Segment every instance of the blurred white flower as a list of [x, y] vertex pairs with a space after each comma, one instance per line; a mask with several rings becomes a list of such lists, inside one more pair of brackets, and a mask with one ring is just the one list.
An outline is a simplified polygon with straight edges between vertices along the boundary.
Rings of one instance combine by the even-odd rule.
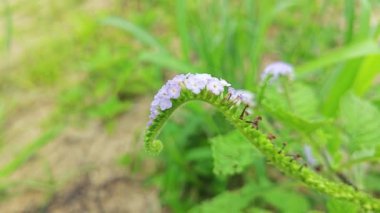
[[287, 77], [291, 80], [294, 80], [295, 76], [293, 66], [284, 62], [274, 62], [276, 63], [269, 64], [264, 70], [261, 75], [261, 80], [263, 81], [270, 77], [270, 82], [274, 82], [281, 76]]

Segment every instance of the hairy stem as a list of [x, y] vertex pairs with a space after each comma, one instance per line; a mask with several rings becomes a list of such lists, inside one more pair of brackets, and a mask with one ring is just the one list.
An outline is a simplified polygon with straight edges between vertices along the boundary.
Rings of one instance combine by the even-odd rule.
[[311, 188], [335, 198], [346, 200], [360, 205], [362, 209], [369, 211], [380, 210], [380, 201], [377, 199], [363, 192], [358, 191], [352, 187], [343, 183], [335, 182], [329, 180], [323, 177], [299, 162], [283, 150], [273, 144], [267, 137], [267, 135], [254, 128], [244, 120], [239, 118], [241, 111], [244, 106], [238, 106], [230, 101], [225, 99], [222, 95], [216, 96], [206, 91], [202, 91], [200, 94], [196, 95], [190, 92], [184, 91], [179, 98], [173, 101], [173, 107], [160, 113], [160, 114], [147, 129], [145, 137], [145, 148], [152, 153], [159, 153], [163, 146], [161, 142], [155, 139], [162, 127], [173, 112], [181, 105], [187, 102], [195, 100], [207, 102], [215, 107], [221, 112], [223, 113], [227, 120], [233, 124], [251, 143], [265, 155], [267, 159], [273, 163], [277, 168], [286, 174], [300, 180]]

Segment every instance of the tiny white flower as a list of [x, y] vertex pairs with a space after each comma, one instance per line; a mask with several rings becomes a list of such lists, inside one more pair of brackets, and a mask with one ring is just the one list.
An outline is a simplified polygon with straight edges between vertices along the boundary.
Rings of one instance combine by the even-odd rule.
[[236, 100], [237, 104], [243, 103], [244, 104], [250, 105], [254, 105], [254, 95], [252, 92], [245, 90], [237, 90], [231, 87], [229, 87], [228, 90], [231, 96], [230, 99], [232, 100]]
[[266, 67], [261, 75], [261, 80], [263, 81], [269, 77], [271, 78], [270, 81], [271, 83], [275, 82], [278, 78], [282, 76], [287, 77], [291, 80], [294, 80], [295, 76], [293, 66], [292, 66], [289, 64], [282, 62], [276, 62], [271, 64]]
[[166, 99], [162, 98], [164, 99], [160, 99], [160, 109], [163, 111], [172, 107], [172, 101], [171, 103], [170, 99]]
[[224, 86], [223, 85], [219, 80], [215, 78], [215, 79], [210, 80], [207, 85], [207, 90], [211, 92], [216, 95], [217, 95], [221, 94], [224, 90]]

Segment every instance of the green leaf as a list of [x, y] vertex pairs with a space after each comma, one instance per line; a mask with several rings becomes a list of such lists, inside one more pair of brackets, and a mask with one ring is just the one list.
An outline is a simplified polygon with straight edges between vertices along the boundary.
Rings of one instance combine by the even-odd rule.
[[254, 155], [258, 155], [256, 151], [250, 143], [237, 131], [233, 131], [223, 136], [218, 136], [210, 139], [211, 145], [214, 161], [214, 173], [218, 175], [230, 175], [242, 172], [245, 167], [252, 163]]
[[273, 104], [266, 101], [264, 101], [263, 104], [265, 110], [275, 117], [280, 120], [284, 123], [296, 129], [303, 131], [309, 132], [314, 130], [320, 126], [321, 125], [326, 123], [327, 122], [323, 120], [319, 120], [309, 121], [299, 117], [296, 115], [277, 106]]
[[359, 212], [359, 210], [358, 206], [354, 204], [349, 202], [331, 198], [330, 200], [329, 198], [327, 205], [327, 209], [329, 213], [355, 213]]
[[311, 88], [303, 84], [297, 83], [288, 86], [286, 90], [280, 89], [280, 90], [273, 85], [268, 87], [263, 104], [264, 108], [271, 114], [285, 123], [297, 129], [305, 131], [311, 131], [323, 124], [327, 122], [318, 118], [318, 102], [314, 92]]
[[[295, 83], [286, 85], [286, 89], [280, 85], [269, 85], [268, 87], [268, 91], [266, 95], [266, 100], [277, 106], [282, 109], [288, 111], [301, 118], [306, 119], [311, 119], [316, 118], [318, 106], [318, 102], [315, 94], [313, 90], [308, 86], [304, 84], [300, 83]], [[276, 86], [281, 86], [277, 88]]]
[[[304, 196], [298, 194], [282, 188], [276, 187], [278, 188], [272, 188], [271, 190], [267, 190], [265, 191], [263, 196], [266, 201], [272, 205], [278, 208], [279, 212], [292, 213], [302, 213], [307, 212], [308, 209], [309, 211], [310, 205]], [[287, 201], [285, 202], [280, 202], [282, 201]]]
[[373, 105], [369, 102], [361, 99], [352, 94], [348, 94], [348, 95], [344, 97], [341, 103], [340, 110], [340, 119], [342, 123], [344, 131], [347, 133], [349, 140], [349, 147], [351, 152], [357, 151], [363, 149], [372, 149], [380, 145], [380, 113], [378, 109]]
[[354, 39], [361, 40], [368, 38], [370, 36], [371, 28], [371, 12], [372, 8], [371, 7], [371, 2], [370, 4], [369, 0], [361, 0], [360, 3], [360, 8], [359, 23], [360, 21], [359, 27], [359, 31], [358, 29], [357, 34]]
[[375, 172], [374, 174], [369, 174], [364, 177], [365, 179], [364, 183], [367, 190], [380, 191], [380, 183], [379, 185], [380, 180], [380, 176], [379, 174]]
[[293, 85], [290, 92], [290, 96], [292, 107], [292, 111], [297, 115], [305, 119], [312, 119], [316, 117], [318, 106], [318, 102], [315, 94], [313, 89], [304, 84], [298, 83]]
[[197, 206], [189, 211], [192, 213], [225, 213], [238, 212], [242, 212], [260, 192], [255, 185], [251, 184], [247, 184], [245, 187], [239, 190], [230, 192], [225, 192], [217, 196], [211, 200], [202, 203], [201, 205]]
[[355, 59], [347, 62], [343, 68], [336, 71], [330, 74], [322, 90], [323, 100], [322, 110], [325, 115], [331, 117], [335, 116], [338, 109], [340, 100], [343, 95], [353, 86], [354, 82], [359, 70], [360, 65], [362, 60], [360, 59]]
[[366, 57], [363, 61], [363, 62], [360, 67], [357, 77], [355, 79], [354, 85], [353, 87], [356, 94], [360, 96], [364, 94], [370, 87], [372, 83], [376, 76], [380, 74], [380, 55], [374, 55]]
[[350, 43], [354, 35], [354, 31], [355, 13], [355, 4], [354, 0], [345, 0], [345, 12], [346, 24], [345, 24], [347, 27], [345, 35], [345, 39], [346, 43]]

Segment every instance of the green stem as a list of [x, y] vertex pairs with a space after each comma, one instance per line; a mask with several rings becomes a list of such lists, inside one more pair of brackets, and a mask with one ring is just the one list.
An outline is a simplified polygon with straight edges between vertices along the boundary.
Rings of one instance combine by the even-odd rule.
[[301, 164], [275, 146], [272, 143], [265, 134], [255, 129], [245, 121], [238, 118], [243, 107], [237, 106], [228, 101], [224, 100], [223, 96], [216, 96], [206, 91], [202, 91], [200, 94], [196, 95], [188, 91], [183, 91], [179, 99], [173, 101], [173, 107], [164, 111], [153, 121], [152, 125], [148, 127], [145, 137], [145, 148], [150, 152], [157, 153], [161, 151], [162, 147], [162, 143], [155, 139], [161, 128], [170, 116], [178, 107], [187, 102], [195, 100], [207, 102], [215, 107], [221, 112], [223, 113], [227, 120], [231, 122], [251, 143], [265, 155], [267, 159], [273, 163], [278, 169], [287, 174], [302, 181], [311, 188], [335, 198], [346, 200], [360, 205], [362, 209], [369, 211], [380, 210], [380, 201], [377, 199], [363, 192], [358, 191], [346, 184], [331, 181], [325, 178]]

